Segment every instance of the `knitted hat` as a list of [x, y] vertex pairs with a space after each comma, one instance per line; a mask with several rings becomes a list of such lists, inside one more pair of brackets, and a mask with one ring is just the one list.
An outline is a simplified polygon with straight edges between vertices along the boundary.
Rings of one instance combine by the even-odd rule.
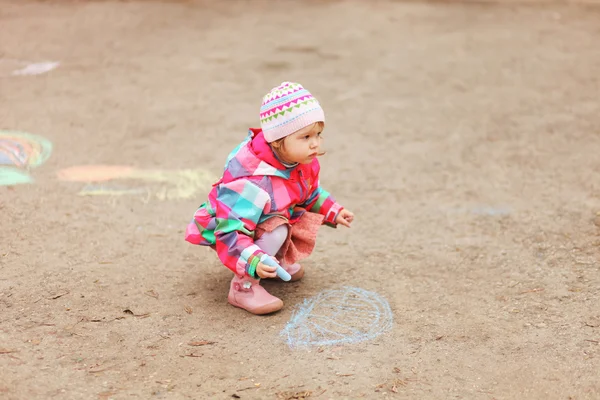
[[260, 112], [261, 127], [263, 131], [266, 141], [270, 143], [277, 140], [285, 137], [316, 122], [325, 121], [324, 116], [324, 112], [316, 98], [299, 84], [290, 82], [283, 82], [280, 86], [273, 88], [269, 93], [264, 96]]

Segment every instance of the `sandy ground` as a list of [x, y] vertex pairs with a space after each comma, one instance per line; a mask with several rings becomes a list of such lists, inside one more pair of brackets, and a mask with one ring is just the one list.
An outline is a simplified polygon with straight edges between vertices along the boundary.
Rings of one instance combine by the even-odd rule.
[[[38, 76], [14, 76], [0, 64], [0, 129], [28, 132], [49, 138], [55, 149], [46, 164], [31, 171], [36, 184], [0, 187], [0, 391], [1, 399], [110, 399], [265, 398], [600, 399], [600, 60], [600, 7], [589, 3], [512, 3], [288, 1], [270, 2], [36, 1], [0, 1], [0, 59], [61, 62], [57, 69]], [[245, 137], [247, 127], [257, 125], [260, 100], [265, 91], [284, 80], [300, 81], [320, 99], [327, 113], [326, 145], [330, 153], [322, 159], [322, 184], [358, 216], [351, 230], [323, 228], [303, 281], [291, 284], [272, 282], [266, 286], [287, 305], [275, 316], [255, 317], [226, 303], [230, 274], [209, 250], [184, 243], [182, 231], [210, 188], [207, 183], [193, 198], [162, 200], [157, 196], [79, 196], [83, 183], [59, 181], [56, 173], [65, 168], [90, 164], [127, 165], [142, 169], [171, 170], [198, 168], [218, 176], [228, 152]], [[290, 349], [279, 335], [299, 302], [324, 291], [347, 286], [376, 292], [388, 300], [395, 320], [392, 330], [372, 340], [355, 344]], [[204, 340], [216, 343], [198, 347], [189, 343]]]

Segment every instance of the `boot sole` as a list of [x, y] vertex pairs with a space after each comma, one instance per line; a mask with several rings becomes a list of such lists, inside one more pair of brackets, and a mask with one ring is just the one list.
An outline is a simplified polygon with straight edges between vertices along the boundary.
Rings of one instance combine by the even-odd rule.
[[279, 299], [279, 301], [263, 305], [263, 306], [252, 309], [247, 308], [242, 305], [238, 303], [233, 299], [228, 296], [228, 302], [232, 305], [239, 308], [243, 309], [253, 314], [258, 315], [263, 315], [272, 313], [281, 310], [283, 307], [283, 301]]

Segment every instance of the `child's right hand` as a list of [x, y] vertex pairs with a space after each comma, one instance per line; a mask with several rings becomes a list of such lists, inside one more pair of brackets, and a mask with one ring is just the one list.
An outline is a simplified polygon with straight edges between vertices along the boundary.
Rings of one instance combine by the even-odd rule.
[[256, 273], [259, 277], [264, 279], [267, 278], [273, 278], [277, 277], [276, 271], [277, 267], [275, 267], [269, 266], [261, 262], [259, 262], [256, 268]]

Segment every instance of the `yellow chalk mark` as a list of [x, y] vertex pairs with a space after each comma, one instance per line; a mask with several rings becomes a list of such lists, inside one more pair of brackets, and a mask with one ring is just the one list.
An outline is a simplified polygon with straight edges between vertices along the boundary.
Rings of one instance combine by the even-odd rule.
[[[214, 175], [203, 169], [161, 170], [147, 170], [124, 166], [93, 165], [95, 166], [78, 166], [65, 169], [58, 172], [58, 178], [63, 181], [82, 182], [90, 183], [95, 182], [108, 182], [118, 180], [124, 181], [129, 180], [153, 183], [152, 187], [145, 188], [149, 194], [160, 200], [188, 199], [196, 197], [201, 190], [208, 190], [215, 179]], [[104, 185], [96, 188], [85, 188], [78, 194], [84, 196], [116, 196], [140, 194], [140, 188], [112, 188]]]

